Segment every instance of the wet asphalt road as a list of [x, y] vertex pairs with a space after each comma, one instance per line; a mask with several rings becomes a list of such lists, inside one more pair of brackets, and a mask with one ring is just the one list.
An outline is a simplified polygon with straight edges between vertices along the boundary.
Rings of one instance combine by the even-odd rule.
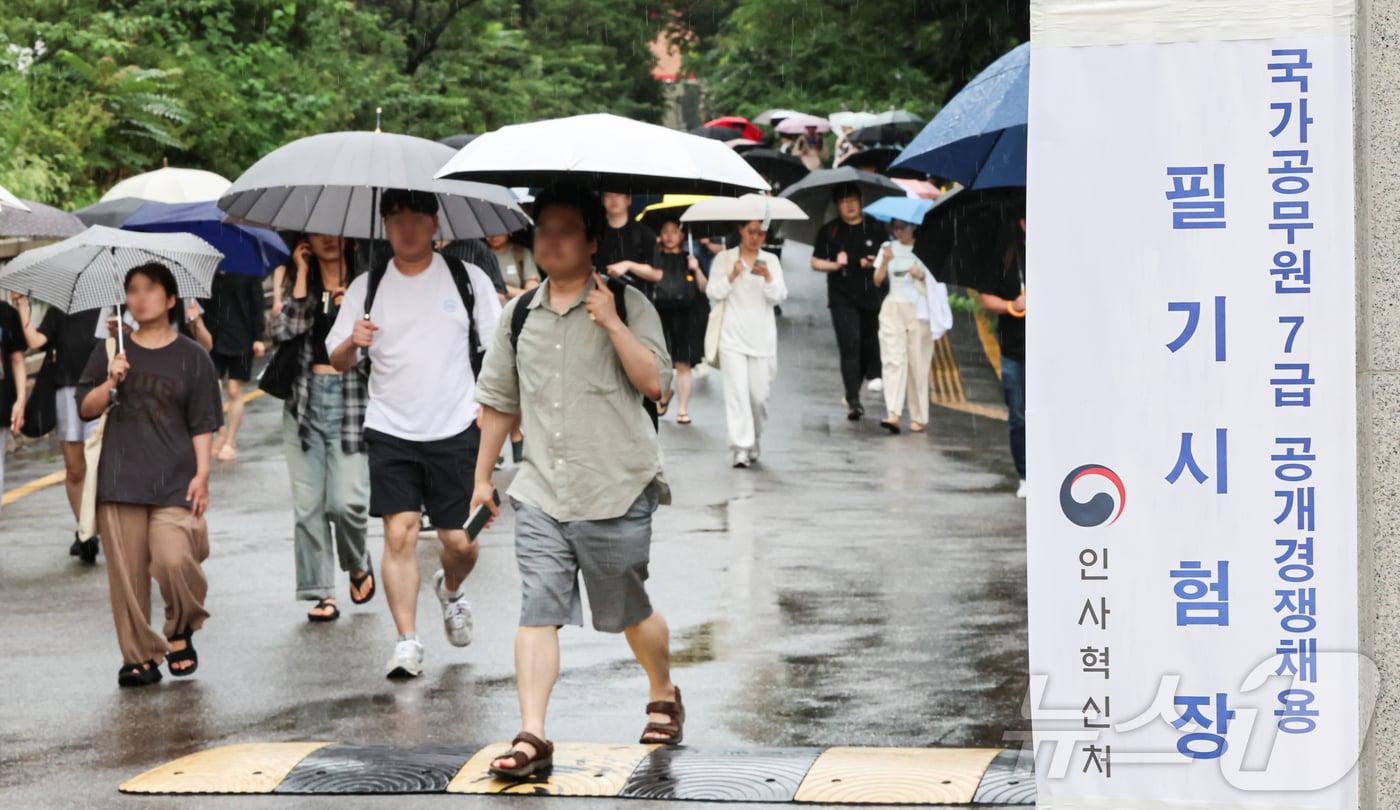
[[[728, 467], [719, 376], [699, 382], [688, 428], [665, 416], [661, 431], [675, 504], [656, 513], [650, 593], [672, 626], [675, 679], [686, 691], [689, 744], [709, 746], [1003, 746], [1028, 732], [1020, 711], [1026, 684], [1024, 509], [1005, 447], [1005, 423], [935, 407], [928, 435], [887, 437], [870, 418], [854, 424], [845, 421], [822, 280], [812, 271], [788, 268], [791, 297], [780, 323], [780, 356], [761, 465], [746, 471]], [[415, 796], [372, 798], [120, 796], [119, 782], [171, 758], [226, 743], [300, 740], [408, 744], [507, 741], [518, 728], [510, 649], [519, 606], [509, 513], [488, 533], [467, 593], [475, 608], [476, 641], [463, 651], [445, 643], [437, 603], [425, 586], [420, 596], [419, 629], [426, 647], [425, 676], [411, 683], [388, 683], [381, 670], [395, 636], [382, 595], [366, 606], [351, 606], [342, 580], [342, 620], [313, 626], [302, 619], [309, 604], [293, 601], [290, 494], [280, 446], [280, 403], [264, 397], [249, 404], [237, 465], [217, 465], [212, 485], [209, 621], [197, 638], [202, 660], [198, 676], [141, 690], [116, 689], [118, 659], [103, 567], [83, 568], [66, 555], [70, 518], [61, 487], [49, 487], [10, 506], [0, 517], [0, 677], [6, 685], [0, 723], [0, 807], [239, 807], [508, 806], [604, 807], [620, 800]], [[634, 741], [644, 722], [645, 679], [622, 638], [571, 627], [562, 633], [563, 674], [550, 709], [552, 738], [586, 741]], [[9, 463], [10, 488], [56, 469], [57, 459], [32, 449]], [[435, 541], [425, 537], [418, 551], [425, 583], [437, 567]], [[375, 526], [370, 543], [377, 555], [383, 536]], [[867, 394], [866, 407], [878, 415], [877, 395]]]

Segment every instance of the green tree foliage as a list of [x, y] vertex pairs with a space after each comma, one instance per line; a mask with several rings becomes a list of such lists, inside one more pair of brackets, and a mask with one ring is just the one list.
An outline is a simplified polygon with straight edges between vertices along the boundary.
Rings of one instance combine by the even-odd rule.
[[116, 180], [162, 164], [206, 168], [232, 178], [265, 153], [292, 139], [317, 132], [374, 127], [377, 107], [383, 107], [383, 128], [433, 138], [544, 117], [607, 110], [650, 120], [659, 116], [660, 101], [646, 46], [658, 27], [650, 4], [633, 0], [93, 0], [5, 0], [0, 5], [0, 183], [19, 195], [66, 207], [89, 204]]
[[770, 107], [788, 107], [822, 114], [844, 108], [878, 110], [896, 106], [929, 116], [979, 71], [1009, 49], [1028, 38], [1029, 0], [686, 0], [677, 7], [684, 25], [695, 32], [695, 46], [688, 49], [688, 64], [705, 84], [711, 112], [751, 115]]

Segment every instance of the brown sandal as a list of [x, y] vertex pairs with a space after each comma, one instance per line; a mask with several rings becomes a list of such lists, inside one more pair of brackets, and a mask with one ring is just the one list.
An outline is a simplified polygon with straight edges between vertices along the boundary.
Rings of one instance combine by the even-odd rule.
[[[509, 760], [515, 764], [509, 768], [489, 767], [489, 773], [496, 778], [512, 781], [522, 781], [537, 777], [547, 776], [552, 770], [552, 757], [554, 750], [553, 744], [522, 730], [512, 742], [512, 750], [497, 759]], [[514, 746], [523, 742], [535, 748], [535, 755], [532, 757], [523, 751], [514, 750]]]
[[[648, 722], [643, 731], [640, 740], [640, 744], [680, 745], [683, 738], [683, 727], [685, 719], [685, 712], [681, 697], [680, 688], [675, 686], [675, 701], [653, 701], [646, 706], [646, 714], [665, 714], [671, 718], [671, 722], [665, 723]], [[649, 737], [651, 733], [665, 736]]]

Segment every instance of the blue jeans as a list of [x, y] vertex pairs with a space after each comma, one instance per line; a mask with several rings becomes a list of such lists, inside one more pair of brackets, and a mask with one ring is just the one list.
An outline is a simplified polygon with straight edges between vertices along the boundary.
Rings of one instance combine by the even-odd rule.
[[1010, 446], [1014, 464], [1020, 480], [1026, 480], [1025, 439], [1025, 361], [1014, 360], [1003, 356], [1001, 360], [1001, 377], [1008, 414]]
[[348, 573], [367, 571], [370, 565], [367, 541], [369, 478], [366, 453], [345, 453], [341, 446], [341, 423], [344, 410], [342, 379], [339, 375], [312, 374], [309, 407], [311, 414], [310, 448], [302, 450], [297, 423], [289, 408], [284, 411], [283, 443], [291, 481], [295, 515], [294, 548], [297, 599], [314, 600], [335, 595], [334, 570], [337, 556], [340, 569]]

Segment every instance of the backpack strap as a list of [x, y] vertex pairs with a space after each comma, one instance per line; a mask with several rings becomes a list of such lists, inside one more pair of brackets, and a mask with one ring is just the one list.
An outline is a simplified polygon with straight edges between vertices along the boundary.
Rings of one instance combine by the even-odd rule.
[[474, 294], [469, 274], [463, 261], [457, 257], [443, 254], [467, 315], [469, 338], [469, 352], [471, 365], [474, 377], [479, 377], [485, 350], [481, 343], [474, 314]]
[[516, 305], [512, 313], [510, 327], [510, 344], [514, 355], [517, 350], [518, 341], [527, 317], [531, 311], [530, 304], [540, 287], [535, 287], [523, 293], [518, 297]]

